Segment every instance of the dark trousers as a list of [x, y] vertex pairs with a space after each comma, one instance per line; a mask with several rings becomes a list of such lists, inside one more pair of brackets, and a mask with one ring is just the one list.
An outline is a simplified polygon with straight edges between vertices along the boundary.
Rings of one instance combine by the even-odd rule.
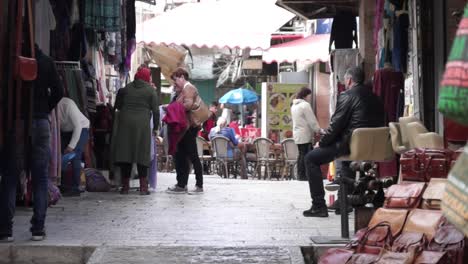
[[[133, 164], [129, 163], [118, 163], [118, 167], [119, 166], [121, 170], [121, 174], [122, 178], [129, 178], [131, 177], [131, 173], [132, 167]], [[141, 178], [146, 178], [148, 173], [148, 168], [149, 167], [138, 164], [137, 165], [138, 177]]]
[[[79, 188], [81, 180], [80, 177], [81, 171], [82, 155], [88, 141], [89, 135], [89, 128], [83, 128], [81, 132], [80, 137], [74, 149], [75, 157], [71, 162], [72, 168], [72, 180], [71, 184], [65, 181], [62, 173], [62, 185], [64, 190], [69, 191], [79, 191]], [[72, 132], [61, 132], [62, 142], [62, 153], [67, 148], [72, 136]], [[62, 168], [62, 170], [66, 170], [66, 168]]]
[[310, 150], [312, 146], [311, 142], [306, 144], [297, 144], [298, 149], [299, 153], [297, 161], [297, 171], [298, 175], [297, 179], [302, 181], [306, 181], [308, 179], [306, 173], [305, 164], [304, 162], [305, 156]]
[[[31, 171], [34, 207], [31, 222], [31, 232], [43, 231], [44, 227], [48, 202], [48, 184], [50, 153], [50, 125], [48, 119], [34, 119], [32, 122], [32, 133], [30, 153], [31, 157]], [[22, 171], [21, 164], [24, 157], [20, 154], [18, 156], [8, 157], [7, 162], [10, 164], [5, 164], [5, 168], [0, 188], [0, 234], [12, 234], [13, 217], [15, 213], [17, 186], [20, 172]], [[15, 146], [13, 144], [12, 148], [16, 148], [15, 154], [19, 154], [21, 146]]]
[[177, 149], [175, 155], [175, 165], [177, 177], [177, 185], [182, 188], [185, 188], [187, 185], [189, 176], [190, 168], [190, 163], [192, 163], [195, 172], [196, 180], [196, 186], [203, 187], [203, 171], [201, 163], [198, 155], [196, 143], [196, 138], [198, 134], [199, 128], [191, 127], [185, 134], [182, 138], [177, 145]]
[[[310, 193], [311, 193], [312, 203], [313, 207], [318, 208], [322, 208], [326, 207], [325, 196], [325, 190], [324, 190], [322, 173], [320, 167], [320, 165], [326, 164], [334, 160], [338, 157], [339, 153], [338, 149], [335, 144], [331, 146], [323, 147], [319, 147], [312, 150], [305, 156], [306, 173], [308, 177]], [[353, 175], [349, 168], [349, 162], [341, 162], [340, 175], [348, 176]]]

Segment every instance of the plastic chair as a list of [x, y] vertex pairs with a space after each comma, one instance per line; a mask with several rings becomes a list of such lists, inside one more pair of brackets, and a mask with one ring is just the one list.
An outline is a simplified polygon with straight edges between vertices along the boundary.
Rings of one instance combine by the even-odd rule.
[[[284, 159], [286, 166], [285, 170], [289, 171], [289, 179], [297, 179], [296, 175], [297, 175], [295, 170], [297, 163], [297, 159], [299, 155], [298, 147], [297, 146], [294, 141], [294, 140], [289, 138], [282, 141], [281, 143], [283, 150], [284, 155]], [[282, 179], [284, 176], [284, 174], [282, 174]]]

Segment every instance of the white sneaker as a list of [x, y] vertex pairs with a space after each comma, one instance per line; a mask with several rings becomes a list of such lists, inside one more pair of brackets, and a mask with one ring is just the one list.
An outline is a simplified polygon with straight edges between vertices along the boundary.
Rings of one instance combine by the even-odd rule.
[[183, 188], [179, 186], [177, 184], [172, 187], [169, 187], [166, 192], [169, 193], [179, 194], [183, 194], [187, 193], [187, 187]]
[[189, 190], [189, 194], [193, 195], [202, 194], [204, 193], [204, 191], [202, 187], [200, 187], [196, 186], [195, 189], [194, 189], [190, 191]]

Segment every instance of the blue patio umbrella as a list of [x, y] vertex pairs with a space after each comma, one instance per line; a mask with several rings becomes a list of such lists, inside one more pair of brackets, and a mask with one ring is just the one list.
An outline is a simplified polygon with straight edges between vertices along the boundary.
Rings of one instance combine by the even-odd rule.
[[219, 103], [228, 104], [249, 104], [254, 103], [258, 101], [258, 97], [256, 93], [253, 91], [248, 89], [242, 88], [237, 88], [239, 89], [235, 89], [228, 92], [219, 99]]

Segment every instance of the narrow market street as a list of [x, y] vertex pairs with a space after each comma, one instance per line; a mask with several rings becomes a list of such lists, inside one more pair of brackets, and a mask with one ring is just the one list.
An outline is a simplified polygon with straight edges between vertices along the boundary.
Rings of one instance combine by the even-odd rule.
[[[108, 263], [116, 263], [111, 255], [118, 253], [118, 260], [129, 256], [134, 260], [137, 255], [143, 258], [142, 262], [131, 263], [148, 263], [143, 259], [165, 259], [164, 263], [203, 263], [245, 263], [247, 259], [256, 259], [255, 263], [262, 263], [267, 260], [271, 263], [292, 263], [288, 248], [296, 249], [300, 254], [300, 246], [310, 246], [310, 236], [340, 236], [340, 217], [332, 212], [328, 218], [304, 218], [301, 212], [311, 206], [307, 182], [293, 181], [268, 181], [229, 179], [223, 179], [217, 176], [205, 176], [205, 193], [201, 195], [169, 194], [164, 191], [175, 182], [175, 173], [159, 173], [157, 192], [149, 196], [139, 196], [136, 191], [127, 196], [122, 196], [115, 192], [105, 193], [87, 193], [77, 198], [64, 198], [55, 206], [49, 209], [47, 217], [47, 239], [41, 242], [31, 242], [28, 229], [31, 210], [19, 207], [14, 225], [15, 243], [11, 246], [67, 246], [106, 247]], [[138, 247], [138, 250], [120, 251], [114, 247]], [[151, 254], [145, 251], [145, 247], [155, 247], [159, 250], [150, 250]], [[231, 256], [237, 261], [229, 262], [226, 254]], [[170, 261], [170, 257], [182, 256], [180, 259]], [[193, 185], [193, 175], [188, 185]], [[213, 250], [217, 248], [228, 248], [224, 250]], [[192, 247], [205, 247], [198, 250]], [[224, 259], [228, 262], [216, 262]]]

